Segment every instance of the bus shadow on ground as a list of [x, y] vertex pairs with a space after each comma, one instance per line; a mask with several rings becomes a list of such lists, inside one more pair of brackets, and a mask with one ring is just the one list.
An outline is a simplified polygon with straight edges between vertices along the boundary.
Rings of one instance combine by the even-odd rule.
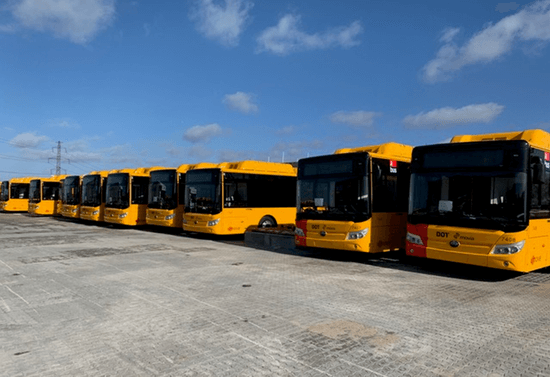
[[[410, 257], [406, 256], [404, 251], [395, 251], [379, 254], [372, 254], [341, 250], [314, 248], [297, 247], [293, 245], [294, 241], [294, 236], [265, 236], [263, 242], [256, 236], [254, 240], [247, 234], [244, 241], [246, 246], [278, 253], [328, 261], [363, 264], [409, 272], [474, 281], [493, 282], [500, 282], [517, 278], [524, 275], [522, 273], [443, 261]], [[550, 280], [550, 269], [543, 269], [536, 272], [548, 275]]]

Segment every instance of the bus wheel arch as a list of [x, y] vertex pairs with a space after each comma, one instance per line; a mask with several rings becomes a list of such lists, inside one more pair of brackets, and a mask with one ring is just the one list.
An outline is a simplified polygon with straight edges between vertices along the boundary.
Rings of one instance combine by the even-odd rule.
[[270, 215], [266, 215], [262, 217], [259, 222], [258, 225], [260, 228], [275, 227], [277, 226], [277, 223], [274, 217]]

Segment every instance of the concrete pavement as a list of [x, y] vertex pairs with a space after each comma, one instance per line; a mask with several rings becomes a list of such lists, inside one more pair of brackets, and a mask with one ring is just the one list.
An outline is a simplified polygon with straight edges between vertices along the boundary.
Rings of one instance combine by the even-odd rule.
[[523, 275], [440, 262], [402, 259], [399, 254], [372, 256], [329, 251], [296, 250], [287, 244], [262, 248], [244, 247], [239, 241], [225, 242], [147, 230], [93, 225], [45, 217], [0, 213], [0, 376], [404, 376], [550, 376], [550, 274], [546, 270]]

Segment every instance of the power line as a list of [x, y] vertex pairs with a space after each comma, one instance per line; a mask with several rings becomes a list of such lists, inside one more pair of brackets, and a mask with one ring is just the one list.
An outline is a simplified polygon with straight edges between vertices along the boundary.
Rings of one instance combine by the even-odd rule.
[[26, 161], [37, 162], [46, 163], [46, 161], [42, 161], [35, 159], [28, 158], [17, 156], [12, 156], [8, 155], [0, 154], [0, 158], [5, 159], [7, 159], [19, 161]]
[[1, 171], [0, 169], [0, 173], [16, 174], [23, 175], [33, 175], [31, 176], [39, 175], [39, 176], [43, 174], [44, 173], [27, 173], [21, 172], [5, 171]]

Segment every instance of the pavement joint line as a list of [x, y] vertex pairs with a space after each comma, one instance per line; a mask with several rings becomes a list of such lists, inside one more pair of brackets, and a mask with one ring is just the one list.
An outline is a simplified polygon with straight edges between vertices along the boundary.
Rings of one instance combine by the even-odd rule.
[[364, 370], [382, 377], [387, 377], [386, 375], [382, 374], [367, 368], [363, 367], [345, 359], [341, 358], [339, 359], [341, 360], [348, 364]]
[[[268, 347], [254, 341], [233, 331], [230, 333], [232, 333], [241, 338], [259, 347], [269, 351], [273, 353], [274, 353], [278, 352]], [[323, 371], [305, 363], [301, 361], [288, 356], [285, 356], [289, 359], [295, 362], [305, 366], [317, 372], [333, 377], [330, 373]], [[274, 359], [272, 355], [269, 355], [270, 357]]]
[[0, 261], [0, 262], [6, 266], [13, 271], [14, 269], [10, 266], [1, 260]]
[[32, 307], [28, 301], [27, 301], [21, 296], [12, 290], [11, 288], [4, 284], [0, 283], [3, 286], [7, 289], [12, 293], [18, 297], [28, 305], [32, 310], [38, 314], [38, 312]]
[[0, 296], [0, 299], [2, 299], [2, 303], [6, 309], [6, 312], [11, 312], [11, 308], [8, 306], [3, 298], [3, 297]]

